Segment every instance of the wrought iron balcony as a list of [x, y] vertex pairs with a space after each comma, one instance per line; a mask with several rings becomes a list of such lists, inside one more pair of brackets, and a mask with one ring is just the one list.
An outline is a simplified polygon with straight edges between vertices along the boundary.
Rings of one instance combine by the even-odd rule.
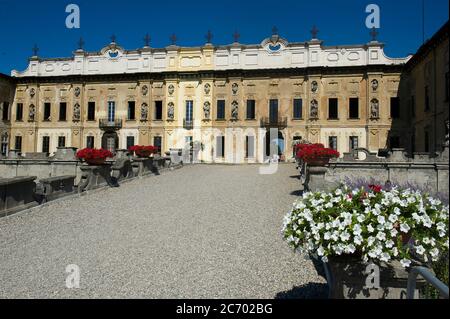
[[274, 118], [265, 117], [261, 119], [261, 127], [270, 128], [274, 128], [283, 129], [287, 127], [287, 117], [275, 118]]
[[184, 129], [191, 130], [194, 128], [194, 120], [190, 119], [184, 119], [183, 121], [183, 125]]
[[99, 125], [100, 129], [105, 130], [119, 130], [122, 128], [123, 124], [123, 123], [122, 119], [113, 119], [113, 120], [106, 118], [99, 120]]

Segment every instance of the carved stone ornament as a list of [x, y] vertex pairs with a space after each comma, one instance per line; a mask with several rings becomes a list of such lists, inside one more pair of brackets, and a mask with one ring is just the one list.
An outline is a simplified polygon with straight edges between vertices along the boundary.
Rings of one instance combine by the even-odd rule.
[[379, 87], [379, 83], [378, 80], [375, 79], [371, 81], [371, 86], [373, 90], [373, 91], [377, 91], [378, 87]]
[[144, 85], [141, 89], [142, 95], [145, 96], [147, 95], [149, 90], [147, 85]]
[[318, 117], [318, 104], [317, 100], [313, 100], [311, 101], [310, 112], [310, 117], [314, 119], [317, 119]]
[[311, 84], [311, 90], [314, 94], [315, 93], [318, 91], [318, 83], [317, 81], [313, 81]]
[[30, 122], [34, 122], [35, 120], [36, 109], [34, 104], [31, 104], [29, 108], [29, 120]]
[[172, 84], [168, 86], [168, 91], [169, 95], [173, 95], [173, 94], [175, 90], [174, 84], [173, 86]]
[[233, 83], [232, 86], [232, 91], [233, 95], [236, 95], [238, 93], [238, 89], [239, 87], [237, 83]]
[[206, 101], [208, 102], [205, 102], [203, 107], [204, 115], [205, 120], [209, 120], [210, 118], [211, 106], [210, 102]]
[[204, 93], [207, 95], [209, 95], [211, 90], [211, 85], [208, 83], [206, 83], [204, 87]]
[[376, 99], [372, 99], [370, 105], [371, 106], [370, 110], [371, 118], [374, 119], [378, 119], [379, 117], [379, 101]]
[[81, 109], [79, 104], [77, 102], [74, 106], [73, 115], [73, 121], [76, 122], [80, 121], [81, 117]]
[[168, 112], [167, 114], [168, 120], [174, 120], [174, 111], [175, 113], [174, 103], [172, 102], [171, 101], [168, 105]]
[[79, 87], [77, 87], [74, 89], [74, 93], [75, 97], [79, 97], [81, 93], [81, 91]]
[[144, 102], [141, 106], [141, 121], [147, 121], [148, 119], [148, 105], [145, 103]]
[[34, 88], [31, 88], [29, 94], [32, 99], [36, 94], [36, 92]]
[[238, 120], [238, 110], [239, 106], [237, 101], [233, 101], [232, 104], [232, 111], [231, 116], [232, 120]]

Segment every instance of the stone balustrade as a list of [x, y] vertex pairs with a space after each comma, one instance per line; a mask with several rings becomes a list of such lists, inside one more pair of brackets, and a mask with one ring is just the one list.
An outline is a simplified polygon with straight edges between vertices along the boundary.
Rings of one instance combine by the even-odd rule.
[[364, 149], [358, 149], [351, 153], [344, 154], [343, 158], [332, 160], [327, 167], [320, 168], [307, 166], [303, 187], [307, 190], [315, 191], [320, 190], [326, 191], [331, 189], [348, 180], [357, 181], [372, 181], [384, 184], [388, 182], [400, 185], [408, 185], [440, 194], [447, 198], [449, 194], [449, 151], [447, 145], [442, 152], [431, 154], [418, 153], [410, 156], [402, 149], [394, 149], [387, 154], [387, 157], [381, 157]]
[[74, 186], [75, 176], [58, 176], [39, 180], [37, 184], [36, 190], [36, 194], [40, 203], [42, 203], [57, 199], [58, 198], [69, 195], [74, 193]]

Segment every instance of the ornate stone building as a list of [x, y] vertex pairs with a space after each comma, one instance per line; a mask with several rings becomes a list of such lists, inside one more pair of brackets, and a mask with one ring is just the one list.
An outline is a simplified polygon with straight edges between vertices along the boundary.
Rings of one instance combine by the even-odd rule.
[[14, 90], [15, 88], [13, 80], [9, 77], [2, 74], [0, 74], [0, 141], [1, 145], [0, 152], [0, 157], [3, 157], [7, 155], [10, 148], [10, 134], [11, 112], [11, 108], [13, 104], [14, 98]]
[[[16, 87], [11, 113], [10, 142], [20, 136], [22, 152], [54, 152], [58, 146], [124, 148], [135, 144], [160, 146], [163, 151], [184, 146], [186, 142], [201, 141], [204, 146], [199, 158], [206, 161], [248, 162], [265, 160], [271, 145], [275, 144], [280, 155], [289, 160], [293, 156], [292, 143], [299, 138], [321, 143], [346, 153], [353, 148], [365, 147], [375, 152], [387, 146], [393, 118], [399, 111], [398, 91], [402, 69], [409, 58], [391, 59], [384, 54], [383, 44], [375, 40], [363, 45], [339, 46], [326, 46], [313, 34], [311, 41], [290, 43], [274, 31], [272, 36], [255, 45], [241, 45], [236, 36], [234, 44], [214, 47], [210, 42], [201, 47], [180, 47], [175, 44], [159, 49], [146, 46], [138, 50], [126, 51], [114, 41], [98, 52], [87, 52], [80, 48], [70, 58], [56, 59], [45, 59], [33, 56], [26, 71], [12, 71]], [[272, 137], [266, 134], [271, 128], [278, 129]]]
[[402, 106], [402, 110], [407, 120], [407, 125], [393, 123], [394, 128], [398, 126], [404, 129], [405, 137], [403, 144], [409, 147], [410, 152], [432, 152], [441, 151], [445, 138], [448, 133], [449, 107], [449, 23], [447, 22], [435, 35], [422, 46], [410, 61], [406, 64], [404, 72], [402, 76], [402, 83], [400, 91]]

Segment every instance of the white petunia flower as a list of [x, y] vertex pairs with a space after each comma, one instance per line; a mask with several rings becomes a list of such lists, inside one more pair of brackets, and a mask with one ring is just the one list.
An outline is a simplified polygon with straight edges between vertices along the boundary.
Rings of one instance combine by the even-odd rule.
[[385, 244], [386, 247], [389, 248], [393, 248], [395, 245], [394, 241], [390, 240], [388, 240]]
[[404, 259], [400, 260], [401, 265], [405, 268], [409, 268], [411, 264], [411, 261], [407, 259]]
[[398, 220], [398, 216], [394, 214], [391, 214], [388, 219], [390, 219], [388, 220], [392, 223], [394, 223]]
[[386, 234], [383, 232], [378, 232], [377, 237], [377, 239], [381, 241], [385, 241], [386, 239]]
[[423, 255], [425, 252], [425, 250], [423, 246], [421, 244], [419, 247], [418, 245], [415, 249], [416, 253], [420, 255]]
[[381, 225], [385, 224], [386, 220], [384, 216], [378, 216], [377, 220], [379, 224], [383, 224]]
[[369, 224], [367, 228], [367, 229], [369, 233], [373, 233], [375, 230], [371, 224]]
[[411, 229], [409, 225], [407, 224], [402, 223], [400, 226], [401, 233], [402, 232], [406, 234], [409, 233], [410, 229]]

